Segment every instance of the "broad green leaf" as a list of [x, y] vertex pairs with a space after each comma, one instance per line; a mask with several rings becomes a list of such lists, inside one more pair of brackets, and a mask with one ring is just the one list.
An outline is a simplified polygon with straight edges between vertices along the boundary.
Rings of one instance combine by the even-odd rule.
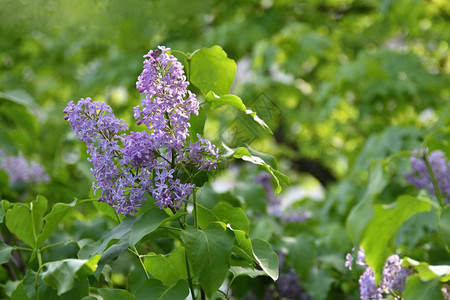
[[130, 246], [134, 246], [146, 235], [152, 232], [158, 228], [165, 220], [165, 219], [169, 217], [167, 213], [163, 210], [159, 209], [158, 207], [154, 206], [144, 213], [143, 215], [139, 216], [135, 223], [133, 225], [130, 233], [129, 240]]
[[36, 231], [36, 235], [37, 234], [41, 231], [43, 221], [42, 219], [47, 209], [48, 202], [47, 200], [44, 196], [38, 195], [34, 201], [30, 202], [30, 209], [32, 214], [32, 218], [34, 223], [34, 227]]
[[272, 166], [266, 163], [261, 157], [252, 155], [248, 149], [243, 147], [240, 147], [233, 150], [229, 148], [225, 145], [222, 146], [229, 152], [233, 152], [232, 157], [241, 159], [249, 162], [263, 167], [271, 174], [274, 179], [276, 183], [275, 193], [278, 194], [282, 189], [280, 181], [286, 183], [284, 184], [289, 184], [289, 179], [288, 177], [272, 167]]
[[430, 265], [425, 262], [419, 262], [412, 259], [408, 257], [405, 257], [402, 265], [406, 267], [411, 266], [417, 271], [417, 275], [421, 280], [426, 281], [433, 279], [439, 278], [440, 281], [445, 282], [450, 281], [450, 265]]
[[47, 284], [57, 291], [57, 294], [60, 295], [72, 289], [74, 285], [75, 276], [78, 278], [83, 278], [89, 275], [92, 275], [96, 269], [100, 256], [96, 256], [88, 260], [70, 259], [66, 259], [58, 261], [52, 262], [46, 264], [46, 271], [41, 274], [43, 282]]
[[11, 205], [11, 203], [9, 201], [5, 200], [1, 200], [0, 205], [0, 223], [2, 223], [6, 214], [6, 212], [9, 208]]
[[[52, 300], [66, 300], [83, 299], [89, 295], [89, 282], [88, 278], [76, 278], [75, 276], [73, 286], [69, 291], [59, 295], [57, 291], [51, 287], [41, 282], [39, 285], [39, 299]], [[30, 299], [36, 299], [35, 297]]]
[[11, 300], [31, 300], [26, 293], [25, 289], [24, 288], [23, 282], [21, 282], [12, 293], [11, 296]]
[[273, 280], [277, 280], [279, 275], [279, 263], [277, 254], [273, 251], [271, 245], [266, 242], [260, 239], [255, 238], [251, 240], [252, 244], [253, 252], [256, 259], [261, 267]]
[[440, 289], [441, 285], [439, 279], [434, 279], [426, 281], [422, 281], [418, 275], [413, 275], [408, 278], [406, 282], [405, 289], [403, 293], [403, 300], [422, 300], [427, 299], [440, 300], [444, 300], [443, 294]]
[[149, 273], [156, 279], [160, 280], [164, 285], [169, 286], [174, 284], [182, 279], [187, 279], [187, 274], [185, 258], [185, 252], [183, 247], [179, 247], [171, 252], [169, 255], [163, 255], [159, 254], [147, 255], [145, 258], [144, 264]]
[[43, 243], [57, 227], [58, 225], [68, 212], [76, 205], [76, 201], [69, 204], [61, 203], [56, 203], [53, 207], [50, 213], [47, 214], [44, 218], [45, 223], [42, 231], [37, 237], [36, 247], [40, 247]]
[[211, 297], [217, 289], [221, 286], [227, 275], [230, 265], [231, 250], [234, 243], [234, 237], [232, 232], [221, 227], [216, 224], [211, 224], [207, 229], [201, 230], [190, 227], [182, 232], [181, 237], [184, 244], [190, 266], [191, 266], [195, 277], [199, 282], [208, 297]]
[[137, 218], [128, 217], [123, 220], [119, 225], [105, 233], [101, 239], [93, 244], [89, 244], [83, 247], [78, 253], [78, 257], [82, 259], [87, 259], [93, 256], [99, 254], [103, 254], [104, 250], [119, 242], [119, 241], [128, 243], [129, 235], [131, 231], [132, 226]]
[[367, 225], [373, 217], [373, 203], [375, 199], [385, 188], [388, 182], [383, 169], [383, 163], [380, 159], [372, 162], [370, 166], [368, 184], [367, 188], [363, 196], [358, 203], [350, 212], [347, 218], [346, 223], [347, 232], [349, 236], [355, 244], [359, 244], [362, 232], [363, 232]]
[[240, 207], [233, 207], [227, 203], [221, 202], [214, 209], [210, 210], [202, 205], [198, 205], [198, 220], [200, 228], [206, 228], [211, 223], [218, 221], [220, 221], [226, 224], [230, 224], [233, 229], [239, 229], [245, 231], [247, 234], [249, 230], [249, 225], [247, 217]]
[[230, 271], [233, 275], [234, 278], [240, 276], [245, 275], [250, 277], [253, 278], [260, 276], [267, 276], [267, 274], [265, 271], [248, 268], [240, 267], [236, 266], [232, 266], [231, 268], [230, 266]]
[[11, 232], [17, 236], [17, 238], [23, 241], [29, 245], [34, 248], [35, 246], [35, 238], [33, 234], [33, 224], [32, 220], [31, 213], [28, 207], [21, 205], [16, 204], [12, 208], [7, 211], [6, 216], [6, 225]]
[[262, 119], [257, 116], [256, 112], [252, 111], [252, 110], [247, 108], [241, 99], [237, 96], [232, 94], [228, 94], [220, 96], [216, 95], [213, 91], [209, 91], [205, 98], [210, 104], [213, 109], [216, 109], [224, 105], [228, 105], [233, 107], [246, 114], [249, 116], [266, 131], [269, 133], [272, 133], [271, 129], [268, 126]]
[[[233, 231], [235, 235], [235, 245], [238, 249], [236, 255], [237, 255], [244, 258], [250, 262], [250, 263], [257, 262], [253, 252], [252, 242], [247, 233], [241, 230], [233, 230]], [[236, 250], [234, 247], [234, 252], [236, 252]]]
[[203, 48], [198, 50], [193, 53], [189, 62], [189, 79], [191, 83], [201, 90], [202, 94], [206, 96], [209, 91], [213, 91], [219, 95], [223, 95], [229, 93], [231, 87], [236, 73], [236, 63], [231, 59], [227, 57], [227, 55], [220, 46], [214, 46], [210, 48]]
[[366, 254], [365, 258], [368, 264], [373, 268], [377, 282], [381, 279], [382, 271], [385, 261], [390, 254], [387, 250], [388, 242], [397, 232], [407, 219], [418, 213], [427, 211], [431, 209], [430, 199], [422, 199], [406, 195], [401, 195], [393, 204], [387, 205], [374, 205], [374, 217], [368, 225], [363, 237], [361, 244], [364, 249]]
[[147, 279], [137, 291], [135, 295], [138, 300], [150, 300], [148, 299], [157, 300], [165, 300], [186, 299], [189, 293], [189, 289], [188, 284], [185, 280], [180, 280], [175, 284], [168, 286], [164, 286], [159, 280], [153, 279]]
[[132, 294], [126, 290], [121, 289], [103, 288], [99, 288], [101, 289], [97, 289], [98, 293], [103, 297], [103, 300], [136, 300], [137, 298]]
[[11, 134], [7, 128], [0, 127], [0, 147], [5, 150], [9, 153], [15, 155], [17, 155], [19, 151], [17, 146], [16, 143], [11, 135]]
[[287, 255], [287, 259], [300, 277], [301, 281], [307, 279], [312, 268], [314, 264], [317, 253], [317, 249], [316, 245], [312, 236], [306, 236], [300, 235], [295, 238], [291, 238], [287, 237], [283, 239], [283, 243], [286, 247], [288, 251]]
[[4, 99], [27, 108], [33, 108], [37, 105], [36, 104], [34, 100], [29, 94], [22, 90], [12, 90], [10, 91], [0, 92], [0, 99]]
[[441, 238], [447, 246], [448, 247], [450, 248], [450, 206], [446, 206], [442, 211], [440, 216], [439, 225], [439, 233]]
[[5, 263], [9, 261], [10, 254], [13, 249], [14, 248], [9, 245], [5, 244], [5, 243], [0, 241], [0, 265]]
[[326, 298], [334, 280], [332, 276], [330, 275], [328, 270], [323, 269], [319, 269], [315, 267], [311, 270], [310, 275], [307, 280], [302, 283], [306, 291], [317, 300], [322, 300]]
[[196, 138], [197, 134], [199, 134], [203, 137], [205, 123], [206, 121], [206, 113], [204, 109], [200, 108], [197, 116], [192, 114], [191, 115], [189, 122], [192, 125], [189, 127], [190, 137], [192, 138]]

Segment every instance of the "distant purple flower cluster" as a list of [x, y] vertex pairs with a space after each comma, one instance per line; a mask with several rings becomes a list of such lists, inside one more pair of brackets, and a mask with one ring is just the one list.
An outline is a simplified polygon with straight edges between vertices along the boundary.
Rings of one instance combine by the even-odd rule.
[[[438, 150], [428, 154], [428, 159], [437, 182], [439, 189], [445, 200], [448, 204], [450, 201], [450, 162], [446, 162], [445, 153], [439, 150]], [[435, 192], [433, 184], [425, 162], [423, 158], [424, 151], [428, 152], [427, 148], [426, 149], [414, 150], [410, 159], [412, 166], [412, 172], [406, 176], [406, 180], [417, 187], [419, 189], [425, 189], [434, 194]]]
[[266, 172], [262, 172], [260, 175], [255, 178], [255, 182], [260, 184], [264, 188], [267, 200], [268, 200], [268, 205], [267, 209], [269, 214], [280, 219], [284, 223], [290, 223], [297, 222], [302, 223], [306, 221], [310, 216], [310, 212], [302, 210], [292, 210], [287, 212], [282, 210], [281, 201], [275, 194], [272, 186], [271, 179], [272, 178], [270, 174]]
[[0, 149], [0, 169], [5, 170], [9, 177], [10, 184], [23, 183], [33, 183], [48, 182], [50, 179], [49, 175], [45, 172], [44, 168], [39, 163], [35, 162], [30, 162], [25, 159], [21, 153], [16, 157], [7, 155], [4, 151]]
[[[360, 295], [362, 300], [383, 300], [387, 294], [395, 297], [396, 294], [403, 292], [407, 278], [413, 273], [412, 269], [402, 267], [402, 259], [397, 255], [391, 255], [386, 261], [382, 273], [382, 278], [378, 286], [376, 284], [374, 270], [365, 263], [365, 254], [363, 249], [359, 249], [356, 264], [367, 268], [361, 276], [359, 280], [360, 290]], [[347, 253], [345, 266], [351, 270], [352, 262], [352, 255]]]
[[138, 125], [145, 123], [147, 130], [143, 131], [124, 133], [129, 128], [124, 121], [116, 118], [108, 105], [98, 102], [92, 102], [91, 98], [81, 99], [76, 105], [71, 100], [63, 113], [79, 139], [86, 143], [90, 156], [89, 160], [93, 165], [91, 171], [95, 177], [94, 190], [102, 190], [98, 201], [104, 201], [111, 205], [119, 213], [126, 215], [135, 213], [149, 195], [153, 196], [156, 205], [162, 208], [170, 207], [178, 210], [195, 188], [194, 184], [182, 182], [176, 176], [182, 165], [191, 166], [199, 170], [212, 170], [217, 167], [218, 149], [207, 140], [198, 135], [198, 142], [186, 141], [189, 134], [189, 120], [191, 114], [197, 115], [199, 107], [195, 95], [186, 89], [189, 84], [184, 76], [183, 65], [173, 56], [168, 53], [170, 49], [160, 46], [159, 50], [151, 51], [145, 56], [144, 69], [139, 77], [136, 85], [139, 91], [145, 95], [141, 105], [134, 108], [134, 114]]

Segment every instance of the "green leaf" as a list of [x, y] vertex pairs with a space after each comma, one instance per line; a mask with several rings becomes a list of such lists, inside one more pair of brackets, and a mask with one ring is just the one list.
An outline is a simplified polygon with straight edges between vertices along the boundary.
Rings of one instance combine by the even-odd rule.
[[331, 287], [331, 285], [334, 281], [333, 277], [329, 274], [328, 270], [320, 269], [315, 267], [311, 271], [310, 275], [306, 281], [302, 282], [306, 291], [317, 300], [321, 300], [325, 299]]
[[214, 46], [210, 48], [203, 48], [198, 50], [193, 53], [189, 62], [189, 79], [191, 83], [201, 90], [202, 94], [206, 96], [209, 91], [214, 91], [216, 94], [221, 95], [227, 94], [230, 90], [236, 73], [236, 65], [235, 61], [227, 57], [227, 55], [220, 46]]
[[197, 134], [199, 134], [203, 137], [205, 123], [206, 121], [206, 115], [207, 115], [204, 109], [200, 108], [197, 116], [192, 114], [191, 115], [189, 122], [192, 125], [189, 127], [190, 137], [192, 138], [196, 138]]
[[402, 266], [407, 267], [412, 266], [417, 271], [417, 275], [421, 280], [426, 281], [438, 278], [440, 281], [445, 282], [450, 281], [450, 265], [430, 265], [425, 262], [419, 262], [412, 259], [408, 257], [405, 257]]
[[98, 293], [103, 297], [103, 300], [136, 300], [137, 298], [132, 294], [126, 290], [121, 289], [103, 288], [99, 288], [101, 289], [97, 289]]
[[253, 278], [260, 276], [267, 276], [267, 274], [265, 271], [252, 269], [251, 268], [247, 268], [236, 266], [232, 266], [231, 268], [230, 266], [230, 271], [233, 275], [234, 278], [240, 276], [245, 275], [250, 277]]
[[346, 223], [347, 232], [349, 236], [355, 244], [359, 244], [362, 232], [363, 232], [367, 225], [373, 217], [373, 203], [375, 199], [385, 188], [388, 182], [383, 169], [383, 162], [380, 160], [376, 160], [371, 163], [369, 173], [368, 186], [363, 196], [358, 203], [350, 212], [347, 218]]
[[450, 248], [450, 206], [446, 206], [442, 211], [440, 216], [439, 225], [439, 232], [441, 239], [445, 242], [446, 246]]
[[229, 148], [225, 145], [222, 146], [229, 152], [233, 153], [232, 157], [241, 159], [249, 162], [263, 167], [271, 174], [274, 179], [276, 183], [275, 193], [278, 194], [282, 189], [280, 181], [286, 183], [284, 184], [289, 184], [289, 178], [285, 175], [280, 172], [267, 163], [259, 156], [252, 155], [248, 149], [243, 147], [236, 148], [235, 150]]
[[129, 238], [129, 242], [130, 246], [134, 246], [146, 235], [152, 232], [158, 228], [169, 216], [165, 211], [158, 208], [158, 207], [154, 206], [147, 211], [137, 219], [135, 223], [132, 226]]
[[163, 255], [159, 254], [147, 255], [145, 258], [144, 264], [149, 273], [156, 279], [160, 280], [165, 286], [170, 286], [182, 279], [187, 279], [187, 273], [185, 259], [185, 252], [183, 247], [179, 247], [171, 252], [168, 256]]
[[405, 289], [403, 295], [404, 300], [420, 300], [427, 299], [440, 300], [444, 300], [443, 294], [440, 289], [441, 285], [439, 279], [435, 279], [427, 281], [421, 281], [418, 275], [413, 275], [408, 278], [406, 282]]
[[0, 205], [0, 223], [2, 223], [6, 214], [6, 211], [10, 208], [11, 204], [9, 201], [5, 200], [1, 200]]
[[48, 202], [47, 200], [44, 196], [38, 195], [34, 201], [30, 202], [30, 209], [32, 214], [32, 218], [34, 223], [34, 227], [36, 231], [36, 235], [37, 234], [41, 231], [43, 221], [42, 219], [47, 209]]
[[199, 282], [208, 297], [211, 297], [217, 289], [221, 286], [227, 275], [230, 265], [231, 250], [234, 243], [234, 236], [232, 232], [217, 224], [211, 224], [207, 229], [201, 230], [190, 227], [182, 232], [181, 237], [184, 244], [189, 262], [195, 277]]
[[35, 239], [33, 235], [33, 224], [29, 208], [23, 205], [16, 204], [12, 208], [7, 211], [5, 219], [6, 225], [11, 232], [17, 236], [17, 238], [23, 241], [33, 248], [35, 247]]
[[31, 300], [26, 293], [24, 287], [23, 283], [21, 282], [12, 293], [11, 296], [11, 300]]
[[9, 245], [5, 244], [5, 243], [0, 241], [0, 265], [5, 263], [9, 261], [10, 254], [13, 249], [14, 248]]
[[224, 105], [228, 105], [233, 107], [246, 114], [249, 116], [266, 131], [272, 134], [271, 130], [268, 126], [262, 119], [257, 116], [256, 112], [252, 111], [252, 110], [247, 108], [241, 99], [237, 96], [232, 94], [228, 94], [221, 96], [216, 95], [213, 91], [209, 91], [205, 98], [210, 104], [213, 109], [216, 109]]
[[146, 300], [150, 299], [155, 300], [165, 300], [186, 299], [189, 293], [189, 289], [188, 284], [185, 280], [180, 280], [175, 284], [168, 286], [164, 286], [159, 280], [153, 279], [147, 279], [137, 291], [135, 294], [138, 300]]
[[250, 263], [257, 262], [257, 261], [254, 255], [253, 250], [252, 243], [247, 233], [241, 230], [233, 230], [233, 231], [235, 235], [235, 245], [233, 248], [233, 253], [236, 255], [245, 259]]
[[247, 217], [241, 208], [233, 207], [227, 203], [221, 202], [214, 209], [210, 210], [202, 205], [198, 205], [198, 220], [200, 228], [206, 228], [209, 224], [217, 221], [221, 221], [226, 224], [230, 224], [233, 229], [239, 229], [245, 231], [247, 234], [249, 231], [249, 225]]
[[263, 240], [256, 238], [251, 240], [252, 244], [253, 252], [256, 259], [261, 267], [274, 281], [278, 279], [279, 273], [279, 263], [277, 254], [273, 251], [271, 246]]
[[44, 219], [45, 224], [41, 233], [37, 237], [36, 247], [40, 247], [43, 243], [57, 227], [58, 225], [68, 212], [76, 205], [76, 201], [69, 204], [63, 203], [58, 203], [54, 205], [50, 213], [45, 216]]
[[7, 128], [0, 127], [0, 144], [1, 148], [6, 150], [9, 154], [17, 155], [19, 151], [17, 146], [16, 143], [11, 135], [11, 134]]
[[72, 289], [74, 285], [74, 279], [76, 275], [78, 279], [79, 278], [83, 278], [89, 275], [93, 274], [97, 267], [97, 264], [101, 256], [96, 256], [88, 260], [70, 259], [66, 259], [58, 261], [46, 263], [47, 270], [41, 274], [41, 275], [44, 282], [53, 288], [57, 290], [58, 296]]
[[377, 282], [381, 279], [382, 271], [385, 261], [390, 254], [387, 250], [388, 242], [397, 232], [407, 219], [418, 213], [427, 211], [431, 209], [431, 204], [429, 199], [421, 199], [407, 195], [401, 195], [393, 204], [385, 205], [374, 205], [375, 216], [370, 222], [365, 232], [361, 243], [364, 249], [366, 254], [365, 258], [368, 264], [373, 268]]
[[314, 264], [317, 253], [317, 248], [313, 236], [304, 236], [300, 235], [295, 238], [291, 238], [287, 237], [283, 239], [283, 243], [288, 250], [287, 256], [287, 260], [289, 261], [291, 266], [295, 269], [301, 280], [307, 279], [312, 268]]

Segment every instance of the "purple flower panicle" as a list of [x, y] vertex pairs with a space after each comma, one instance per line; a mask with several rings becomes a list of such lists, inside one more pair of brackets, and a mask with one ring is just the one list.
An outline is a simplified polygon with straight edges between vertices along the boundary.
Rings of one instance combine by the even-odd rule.
[[[364, 251], [361, 247], [358, 252], [358, 256], [356, 264], [365, 267], [366, 269], [359, 279], [360, 291], [360, 296], [362, 300], [384, 300], [386, 295], [392, 295], [395, 297], [396, 294], [403, 292], [407, 278], [414, 272], [409, 268], [402, 267], [402, 259], [397, 255], [391, 255], [386, 261], [382, 271], [382, 278], [378, 286], [376, 284], [375, 275], [373, 269], [366, 264], [365, 259], [365, 255]], [[350, 253], [346, 255], [346, 261], [345, 266], [351, 270], [352, 262], [353, 259]]]
[[141, 105], [134, 108], [134, 115], [138, 125], [145, 124], [146, 130], [126, 133], [128, 126], [124, 121], [115, 117], [110, 106], [99, 102], [93, 102], [91, 98], [82, 99], [76, 104], [70, 101], [64, 111], [65, 116], [78, 138], [86, 143], [93, 167], [91, 171], [96, 180], [93, 184], [94, 191], [101, 190], [99, 201], [104, 201], [111, 205], [117, 212], [126, 215], [134, 214], [150, 194], [155, 200], [155, 204], [161, 208], [171, 207], [178, 210], [193, 192], [195, 185], [181, 181], [176, 175], [182, 164], [190, 165], [200, 170], [211, 171], [217, 167], [218, 149], [207, 140], [198, 135], [198, 141], [186, 143], [189, 135], [189, 121], [191, 113], [197, 115], [199, 107], [195, 95], [186, 89], [189, 84], [185, 78], [182, 64], [173, 56], [168, 53], [170, 49], [161, 46], [158, 50], [151, 51], [145, 56], [144, 69], [139, 77], [136, 85], [139, 91], [145, 95]]

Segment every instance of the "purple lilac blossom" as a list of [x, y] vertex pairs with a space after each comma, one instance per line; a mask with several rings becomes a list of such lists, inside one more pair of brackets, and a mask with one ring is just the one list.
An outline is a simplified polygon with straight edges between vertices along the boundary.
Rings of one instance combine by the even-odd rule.
[[49, 182], [50, 178], [43, 168], [39, 163], [32, 161], [31, 162], [26, 160], [21, 153], [16, 157], [7, 155], [4, 151], [0, 149], [0, 169], [5, 170], [8, 175], [10, 184], [23, 183], [34, 183]]
[[[385, 295], [391, 295], [395, 297], [396, 294], [403, 292], [407, 278], [413, 273], [413, 269], [402, 267], [402, 259], [396, 254], [390, 256], [386, 261], [382, 271], [382, 278], [378, 286], [376, 284], [374, 270], [365, 263], [365, 255], [364, 251], [361, 247], [358, 251], [358, 255], [356, 264], [365, 267], [366, 269], [359, 279], [360, 291], [360, 296], [362, 300], [379, 300], [384, 299]], [[345, 266], [351, 270], [352, 262], [353, 259], [350, 253], [346, 255], [346, 261]]]
[[189, 134], [188, 128], [190, 127], [189, 120], [191, 114], [198, 115], [199, 105], [195, 95], [187, 90], [189, 83], [184, 75], [183, 66], [174, 56], [169, 54], [170, 49], [160, 46], [156, 51], [150, 50], [144, 62], [144, 68], [138, 79], [136, 86], [140, 93], [144, 93], [146, 97], [142, 100], [141, 107], [137, 106], [134, 109], [134, 116], [138, 120], [138, 124], [144, 123], [152, 133], [153, 138], [159, 147], [164, 146], [170, 149], [175, 149], [180, 150]]
[[99, 201], [104, 201], [111, 205], [118, 213], [126, 215], [134, 214], [150, 194], [155, 200], [155, 204], [161, 208], [171, 207], [178, 210], [192, 193], [196, 185], [182, 182], [175, 176], [181, 164], [191, 165], [199, 170], [212, 170], [217, 167], [218, 149], [207, 140], [198, 135], [198, 142], [187, 144], [190, 114], [198, 114], [198, 102], [194, 94], [187, 91], [188, 83], [185, 78], [182, 65], [171, 55], [167, 53], [170, 49], [159, 46], [159, 50], [151, 51], [145, 56], [144, 70], [138, 79], [137, 88], [146, 95], [142, 102], [142, 107], [134, 107], [135, 115], [138, 125], [144, 123], [148, 129], [143, 131], [124, 133], [129, 127], [124, 121], [116, 118], [108, 105], [98, 102], [92, 102], [91, 98], [82, 99], [75, 105], [71, 100], [63, 113], [79, 139], [86, 143], [90, 156], [89, 160], [93, 165], [91, 171], [97, 181], [93, 183], [94, 191], [101, 190]]
[[263, 172], [255, 178], [255, 182], [260, 184], [264, 189], [268, 203], [267, 209], [269, 214], [275, 217], [280, 219], [281, 222], [285, 224], [290, 223], [298, 222], [303, 223], [311, 217], [311, 213], [307, 211], [300, 209], [292, 209], [289, 211], [283, 211], [280, 199], [276, 196], [271, 183], [272, 176], [268, 172]]
[[[424, 159], [423, 160], [424, 151], [428, 152], [428, 149], [415, 149], [410, 159], [412, 167], [412, 172], [405, 177], [407, 181], [414, 185], [419, 189], [424, 189], [433, 194], [435, 193], [434, 187]], [[450, 162], [446, 162], [445, 154], [440, 149], [432, 152], [428, 155], [428, 159], [434, 174], [440, 191], [444, 199], [448, 203], [450, 203]]]

